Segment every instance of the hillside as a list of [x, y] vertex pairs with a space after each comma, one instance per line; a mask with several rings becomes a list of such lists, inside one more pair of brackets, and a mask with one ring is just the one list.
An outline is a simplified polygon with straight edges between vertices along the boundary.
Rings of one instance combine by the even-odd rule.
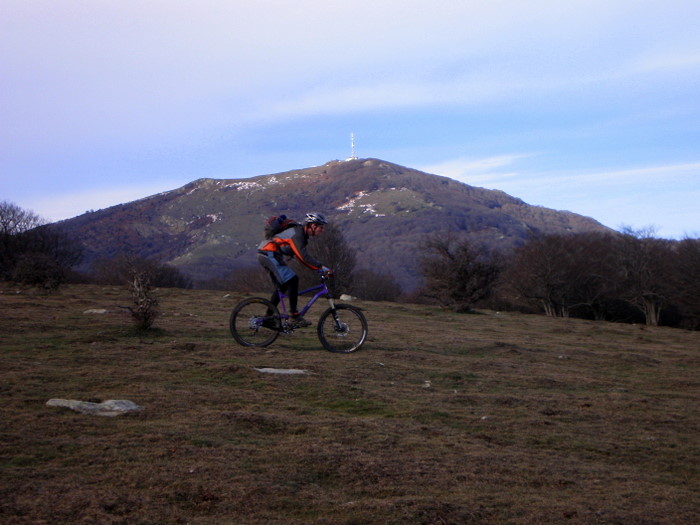
[[443, 177], [429, 174], [376, 159], [358, 159], [344, 162], [332, 161], [322, 166], [244, 179], [200, 179], [178, 189], [107, 209], [88, 213], [61, 223], [69, 232], [85, 244], [86, 256], [81, 268], [86, 271], [95, 259], [112, 256], [123, 251], [173, 264], [197, 280], [222, 277], [236, 268], [255, 264], [254, 253], [262, 235], [262, 222], [270, 215], [284, 213], [292, 217], [301, 217], [308, 210], [321, 211], [342, 228], [346, 238], [357, 250], [359, 266], [394, 274], [405, 287], [415, 282], [417, 272], [416, 249], [428, 233], [449, 231], [466, 235], [489, 246], [504, 248], [515, 246], [535, 232], [558, 233], [607, 229], [592, 219], [572, 213], [532, 206], [502, 192], [474, 187]]
[[[700, 522], [700, 381], [699, 332], [485, 311], [478, 315], [460, 315], [418, 305], [360, 302], [369, 320], [370, 339], [358, 354], [331, 354], [321, 349], [313, 327], [282, 338], [264, 351], [235, 345], [227, 330], [228, 312], [241, 297], [214, 290], [158, 290], [163, 314], [152, 333], [135, 332], [121, 306], [129, 302], [127, 289], [97, 286], [66, 286], [61, 293], [44, 296], [0, 288], [0, 333], [0, 391], [3, 401], [0, 456], [0, 523], [23, 524], [129, 523], [362, 524], [690, 524]], [[45, 404], [52, 398], [98, 401], [125, 398], [144, 408], [142, 412], [111, 418], [85, 415]], [[304, 375], [272, 375], [255, 370], [264, 367], [308, 370]], [[91, 309], [107, 309], [105, 314], [83, 313]]]

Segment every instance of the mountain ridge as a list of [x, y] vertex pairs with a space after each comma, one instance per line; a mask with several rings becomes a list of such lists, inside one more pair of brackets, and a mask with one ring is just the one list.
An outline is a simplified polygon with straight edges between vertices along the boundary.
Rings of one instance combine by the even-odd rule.
[[174, 265], [197, 281], [223, 277], [236, 269], [255, 264], [255, 250], [262, 237], [262, 225], [267, 216], [282, 213], [297, 219], [312, 210], [321, 212], [342, 229], [346, 239], [358, 252], [358, 266], [393, 275], [406, 290], [415, 286], [418, 273], [417, 257], [421, 241], [431, 234], [452, 232], [493, 248], [508, 249], [521, 244], [531, 235], [539, 233], [569, 233], [611, 230], [595, 220], [569, 211], [559, 211], [528, 204], [499, 190], [489, 190], [377, 159], [370, 158], [328, 162], [324, 165], [241, 179], [200, 178], [176, 189], [65, 220], [60, 224], [84, 244], [86, 258], [79, 269], [85, 272], [96, 259], [113, 257], [124, 252]]

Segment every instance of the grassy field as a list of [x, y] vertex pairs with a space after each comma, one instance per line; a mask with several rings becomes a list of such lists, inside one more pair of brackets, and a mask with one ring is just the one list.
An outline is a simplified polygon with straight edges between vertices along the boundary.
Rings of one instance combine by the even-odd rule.
[[[44, 296], [5, 287], [0, 295], [0, 400], [0, 524], [302, 524], [461, 524], [465, 523], [686, 524], [700, 523], [700, 332], [493, 312], [465, 316], [415, 305], [363, 302], [371, 334], [364, 348], [356, 354], [338, 355], [323, 351], [312, 327], [281, 338], [267, 350], [238, 347], [228, 333], [228, 312], [241, 297], [215, 291], [159, 290], [162, 315], [151, 334], [137, 333], [121, 306], [129, 303], [127, 291], [116, 287], [68, 286], [56, 295]], [[144, 411], [112, 418], [87, 415], [45, 405], [51, 397], [92, 401], [126, 398], [144, 407]], [[307, 375], [260, 374], [259, 367], [306, 369]], [[107, 314], [84, 314], [91, 308], [107, 308]]]

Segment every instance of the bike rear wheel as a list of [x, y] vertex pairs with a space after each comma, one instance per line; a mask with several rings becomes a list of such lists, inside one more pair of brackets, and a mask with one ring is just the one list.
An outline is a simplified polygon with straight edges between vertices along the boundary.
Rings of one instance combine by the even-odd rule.
[[278, 310], [269, 300], [261, 298], [249, 298], [235, 306], [230, 316], [230, 330], [234, 339], [243, 346], [264, 347], [275, 341], [279, 334], [280, 319]]
[[318, 336], [321, 343], [327, 351], [339, 353], [350, 353], [359, 350], [366, 340], [368, 331], [367, 322], [364, 315], [359, 308], [349, 305], [342, 304], [325, 310], [320, 317], [318, 324]]

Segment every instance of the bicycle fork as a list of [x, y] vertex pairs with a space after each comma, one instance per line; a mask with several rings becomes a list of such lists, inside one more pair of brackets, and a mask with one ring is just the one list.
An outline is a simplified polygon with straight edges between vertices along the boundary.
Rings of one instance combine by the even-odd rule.
[[333, 298], [329, 296], [328, 300], [334, 322], [334, 330], [337, 335], [346, 335], [349, 331], [348, 325], [340, 320]]

